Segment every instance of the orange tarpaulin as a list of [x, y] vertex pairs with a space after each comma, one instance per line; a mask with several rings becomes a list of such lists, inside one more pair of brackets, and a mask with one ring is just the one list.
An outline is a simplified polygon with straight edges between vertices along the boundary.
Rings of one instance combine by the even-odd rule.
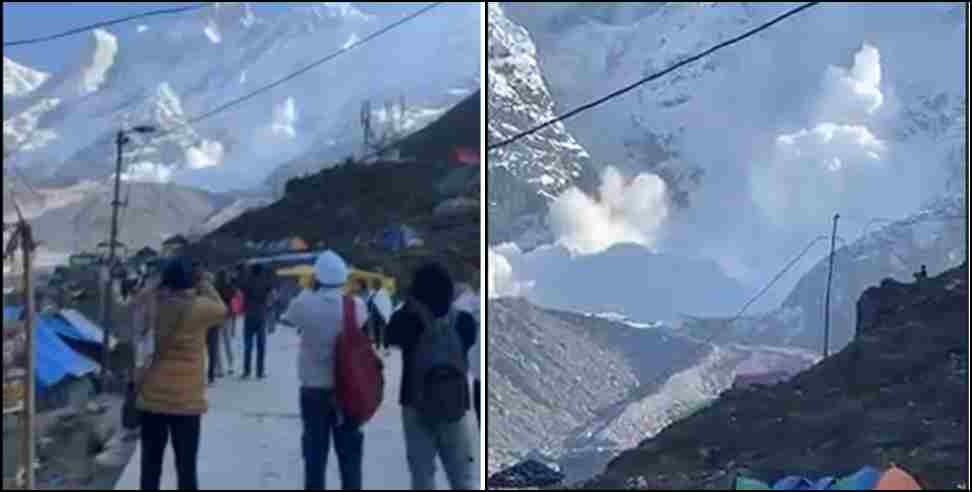
[[922, 488], [912, 476], [899, 468], [893, 466], [882, 475], [874, 490], [922, 490]]

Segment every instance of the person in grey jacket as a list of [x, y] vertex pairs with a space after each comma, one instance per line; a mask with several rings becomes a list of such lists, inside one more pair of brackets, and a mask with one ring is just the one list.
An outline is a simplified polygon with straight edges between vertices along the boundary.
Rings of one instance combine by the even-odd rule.
[[[335, 394], [336, 347], [338, 336], [343, 328], [344, 311], [343, 288], [348, 276], [348, 269], [343, 259], [333, 251], [326, 251], [318, 257], [315, 266], [314, 288], [304, 290], [291, 302], [284, 317], [297, 328], [301, 335], [298, 369], [300, 384], [300, 404], [303, 429], [302, 445], [305, 470], [305, 485], [307, 490], [321, 490], [325, 488], [326, 467], [331, 436], [333, 437], [341, 474], [342, 488], [346, 490], [360, 490], [362, 486], [362, 470], [364, 438], [360, 425], [340, 416]], [[354, 296], [355, 317], [360, 329], [368, 319], [364, 303]]]

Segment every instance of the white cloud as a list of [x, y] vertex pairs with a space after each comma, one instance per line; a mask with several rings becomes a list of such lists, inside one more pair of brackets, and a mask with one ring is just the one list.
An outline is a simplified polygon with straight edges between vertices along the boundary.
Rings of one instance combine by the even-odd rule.
[[524, 295], [532, 286], [532, 282], [528, 282], [517, 280], [510, 262], [508, 258], [500, 251], [505, 251], [508, 255], [514, 251], [501, 247], [496, 249], [492, 248], [488, 248], [488, 265], [487, 290], [488, 298], [511, 297], [516, 297]]
[[149, 29], [147, 25], [142, 24], [137, 26], [137, 32], [140, 33], [147, 31]]
[[882, 105], [885, 99], [880, 87], [881, 83], [881, 60], [879, 50], [870, 44], [864, 43], [861, 49], [855, 54], [853, 66], [849, 69], [838, 66], [828, 66], [822, 82], [822, 94], [819, 104], [819, 118], [824, 121], [861, 122], [873, 115]]
[[588, 196], [576, 188], [569, 188], [550, 205], [549, 222], [552, 230], [560, 243], [572, 252], [580, 254], [595, 254], [619, 243], [634, 243], [650, 248], [655, 246], [668, 213], [665, 182], [656, 175], [644, 173], [627, 182], [617, 169], [609, 167], [604, 170], [599, 191], [599, 199]]
[[297, 120], [297, 113], [295, 101], [293, 97], [289, 97], [284, 101], [273, 108], [273, 121], [271, 125], [271, 130], [273, 134], [280, 135], [292, 139], [296, 137], [296, 133], [295, 124]]
[[106, 78], [107, 73], [113, 65], [118, 49], [117, 37], [102, 29], [95, 29], [93, 33], [95, 40], [95, 46], [93, 58], [90, 64], [82, 69], [80, 91], [84, 94], [88, 94], [97, 91], [104, 82]]
[[221, 142], [215, 141], [204, 140], [200, 145], [188, 148], [186, 152], [186, 158], [189, 165], [193, 169], [199, 169], [211, 167], [215, 167], [221, 165], [224, 157], [224, 148]]

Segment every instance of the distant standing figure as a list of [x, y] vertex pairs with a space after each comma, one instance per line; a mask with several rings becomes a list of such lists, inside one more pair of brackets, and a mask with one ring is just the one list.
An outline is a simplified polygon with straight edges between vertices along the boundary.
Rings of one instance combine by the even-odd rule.
[[[220, 328], [220, 339], [225, 354], [225, 363], [223, 367], [227, 375], [233, 375], [235, 359], [233, 349], [233, 341], [236, 335], [236, 310], [230, 310]], [[228, 306], [232, 306], [234, 297], [238, 293], [231, 280], [229, 273], [223, 269], [217, 277], [215, 286], [223, 302]]]
[[272, 281], [262, 264], [253, 264], [249, 276], [245, 281], [242, 288], [245, 301], [244, 366], [243, 379], [250, 378], [251, 372], [254, 344], [256, 345], [256, 366], [257, 377], [261, 379], [265, 378], [266, 336], [266, 326], [267, 304], [272, 287]]
[[914, 278], [919, 285], [923, 283], [928, 277], [926, 265], [922, 264], [919, 272], [914, 274]]

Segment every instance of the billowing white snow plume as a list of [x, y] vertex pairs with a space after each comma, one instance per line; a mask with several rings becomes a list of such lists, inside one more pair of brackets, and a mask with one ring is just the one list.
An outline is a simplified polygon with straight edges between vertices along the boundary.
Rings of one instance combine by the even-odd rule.
[[108, 71], [112, 68], [118, 51], [118, 42], [116, 37], [110, 33], [102, 29], [97, 29], [93, 32], [95, 45], [91, 62], [83, 70], [81, 76], [81, 86], [79, 89], [82, 95], [92, 93], [98, 90], [106, 80]]
[[573, 252], [580, 254], [594, 254], [605, 250], [616, 244], [633, 243], [651, 248], [655, 246], [668, 213], [665, 183], [656, 175], [644, 173], [627, 182], [617, 169], [609, 166], [602, 173], [598, 197], [590, 197], [574, 186], [561, 194], [550, 206], [549, 223], [559, 242]]
[[850, 123], [865, 120], [875, 113], [883, 104], [884, 96], [881, 90], [881, 62], [879, 50], [870, 44], [864, 43], [860, 51], [855, 54], [853, 66], [849, 69], [839, 66], [828, 66], [822, 83], [823, 93], [820, 103], [820, 118], [829, 121], [837, 121]]
[[187, 150], [186, 160], [189, 165], [192, 169], [199, 169], [218, 166], [222, 164], [224, 153], [222, 142], [205, 140], [197, 146], [191, 147]]
[[488, 248], [488, 269], [487, 288], [488, 298], [511, 297], [518, 297], [524, 294], [530, 287], [530, 283], [517, 280], [514, 274], [512, 266], [506, 256], [502, 252], [502, 248], [498, 251], [493, 248]]
[[830, 215], [834, 210], [847, 209], [860, 210], [867, 205], [868, 197], [858, 192], [884, 176], [887, 170], [882, 159], [886, 149], [885, 144], [874, 136], [867, 127], [829, 123], [821, 123], [812, 129], [781, 135], [777, 138], [774, 161], [766, 167], [756, 167], [753, 171], [753, 197], [763, 210], [777, 225], [784, 226], [789, 223], [808, 223]]
[[[771, 35], [755, 37], [650, 83], [612, 102], [610, 110], [585, 112], [564, 123], [596, 161], [611, 162], [629, 176], [648, 171], [662, 176], [678, 207], [672, 210], [659, 251], [710, 257], [752, 287], [759, 288], [815, 236], [827, 233], [834, 212], [843, 215], [839, 233], [850, 242], [864, 224], [851, 224], [852, 215], [866, 223], [871, 217], [905, 217], [942, 193], [946, 181], [961, 193], [965, 163], [965, 34], [968, 26], [962, 6], [929, 3], [896, 9], [884, 4], [831, 4], [775, 26]], [[728, 3], [711, 6], [675, 2], [588, 8], [578, 3], [558, 3], [542, 8], [510, 1], [503, 9], [527, 28], [536, 45], [543, 79], [561, 109], [579, 106], [604, 94], [604, 89], [622, 87], [782, 13], [787, 8], [778, 4]], [[752, 310], [773, 308], [818, 256], [815, 249]], [[775, 217], [784, 214], [775, 204], [796, 202], [796, 196], [810, 197], [803, 205], [822, 213], [800, 210], [782, 225]], [[783, 190], [754, 189], [766, 183], [789, 183]], [[791, 182], [804, 173], [821, 185]], [[809, 44], [805, 41], [820, 31], [829, 33]], [[793, 136], [793, 146], [780, 142], [783, 135]], [[783, 149], [804, 152], [799, 160]], [[494, 126], [519, 119], [497, 119]]]
[[754, 200], [778, 227], [817, 223], [837, 210], [877, 213], [870, 197], [860, 191], [867, 189], [871, 183], [899, 179], [903, 176], [889, 175], [890, 166], [886, 161], [889, 146], [872, 132], [875, 113], [882, 105], [880, 53], [875, 46], [865, 43], [855, 55], [852, 67], [848, 69], [831, 65], [825, 70], [818, 105], [818, 121], [810, 128], [778, 135], [769, 165], [753, 167], [751, 189]]

